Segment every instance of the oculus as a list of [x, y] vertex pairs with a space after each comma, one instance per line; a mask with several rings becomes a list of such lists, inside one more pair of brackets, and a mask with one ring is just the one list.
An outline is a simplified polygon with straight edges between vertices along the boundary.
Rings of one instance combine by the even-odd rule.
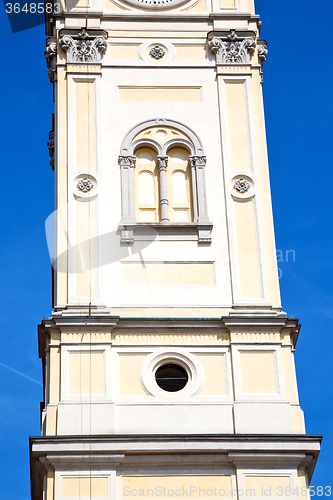
[[188, 374], [186, 370], [181, 366], [177, 364], [173, 363], [164, 364], [157, 369], [155, 373], [155, 379], [158, 386], [162, 389], [168, 392], [177, 392], [183, 389], [186, 385], [188, 381]]

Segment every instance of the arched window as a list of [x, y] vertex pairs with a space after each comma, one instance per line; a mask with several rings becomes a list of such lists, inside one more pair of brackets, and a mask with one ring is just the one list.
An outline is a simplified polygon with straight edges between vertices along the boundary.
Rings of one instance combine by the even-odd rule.
[[168, 151], [168, 159], [167, 176], [168, 180], [169, 208], [170, 220], [174, 222], [193, 222], [192, 199], [191, 174], [189, 160], [189, 154], [187, 150], [183, 148], [173, 148]]
[[128, 133], [123, 142], [119, 159], [119, 164], [121, 169], [122, 191], [122, 218], [120, 226], [123, 241], [132, 242], [135, 228], [142, 224], [153, 224], [162, 236], [169, 234], [165, 228], [172, 226], [173, 234], [187, 226], [186, 231], [176, 236], [181, 239], [193, 238], [191, 234], [198, 234], [198, 242], [207, 243], [211, 241], [211, 225], [207, 213], [205, 186], [205, 172], [206, 158], [203, 154], [203, 149], [200, 141], [191, 129], [171, 120], [160, 119], [149, 121], [136, 126]]
[[147, 148], [136, 150], [135, 183], [135, 206], [136, 218], [138, 222], [159, 222], [158, 190], [158, 179], [156, 155], [153, 150]]

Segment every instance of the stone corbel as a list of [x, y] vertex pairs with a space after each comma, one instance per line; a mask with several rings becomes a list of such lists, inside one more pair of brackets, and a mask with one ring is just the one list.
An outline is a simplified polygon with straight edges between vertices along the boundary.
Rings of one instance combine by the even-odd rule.
[[263, 74], [262, 68], [263, 64], [266, 59], [268, 51], [267, 48], [267, 43], [265, 40], [261, 39], [262, 40], [258, 40], [257, 45], [258, 63], [259, 61], [260, 66], [261, 84], [263, 80], [262, 78]]
[[258, 59], [262, 66], [263, 63], [266, 59], [268, 51], [267, 48], [267, 43], [266, 41], [261, 39], [262, 40], [258, 40], [257, 45]]
[[54, 130], [52, 129], [49, 133], [49, 140], [47, 144], [48, 150], [49, 148], [50, 164], [53, 171], [54, 169], [55, 164], [54, 159]]
[[67, 55], [67, 63], [99, 63], [107, 48], [107, 34], [104, 30], [92, 29], [88, 31], [85, 27], [80, 30], [74, 30], [64, 29], [60, 31], [60, 39], [59, 41], [60, 45]]
[[256, 39], [255, 32], [250, 31], [246, 32], [232, 30], [228, 32], [210, 32], [208, 35], [208, 45], [211, 51], [215, 53], [217, 64], [248, 64], [251, 62], [251, 58], [256, 46]]
[[46, 60], [48, 71], [47, 75], [51, 83], [53, 83], [56, 79], [56, 72], [57, 50], [57, 45], [56, 40], [52, 38], [48, 38], [47, 41], [46, 49], [44, 53]]

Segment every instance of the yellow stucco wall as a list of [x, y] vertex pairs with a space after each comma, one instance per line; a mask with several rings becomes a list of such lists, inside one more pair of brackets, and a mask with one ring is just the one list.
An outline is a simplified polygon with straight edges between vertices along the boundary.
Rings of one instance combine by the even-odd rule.
[[261, 78], [258, 71], [252, 71], [251, 86], [253, 102], [253, 115], [255, 127], [256, 151], [259, 168], [260, 198], [263, 228], [264, 246], [270, 303], [279, 306], [281, 302], [280, 296], [279, 281], [277, 271], [275, 240], [273, 221], [268, 163], [265, 125], [261, 82]]
[[127, 286], [146, 286], [150, 285], [159, 286], [214, 286], [215, 282], [214, 273], [214, 264], [198, 262], [193, 263], [175, 262], [145, 262], [144, 264], [140, 262], [121, 262], [122, 285]]
[[85, 351], [83, 352], [69, 352], [69, 394], [104, 394], [104, 363], [103, 352], [92, 351], [94, 352]]
[[96, 273], [97, 251], [97, 246], [96, 237], [97, 233], [96, 224], [96, 200], [92, 200], [90, 201], [80, 201], [76, 202], [77, 218], [77, 267], [78, 271], [77, 278], [77, 293], [78, 297], [82, 297], [91, 298], [96, 296]]
[[207, 57], [205, 47], [204, 45], [200, 46], [180, 45], [175, 44], [176, 49], [177, 53], [176, 60], [205, 60]]
[[201, 396], [205, 396], [216, 395], [214, 396], [226, 395], [226, 385], [225, 366], [224, 355], [199, 354], [197, 357], [201, 363], [203, 367], [204, 371], [204, 384], [199, 394]]
[[119, 100], [122, 101], [157, 102], [201, 102], [201, 87], [119, 87]]
[[266, 496], [281, 496], [281, 494], [285, 492], [285, 488], [290, 487], [290, 476], [285, 476], [281, 475], [277, 476], [269, 475], [256, 475], [251, 476], [246, 476], [246, 489], [251, 490], [251, 494], [249, 496], [265, 496], [262, 491], [267, 492]]
[[118, 44], [116, 45], [110, 45], [110, 57], [111, 59], [128, 60], [135, 60], [139, 59], [138, 52], [139, 45], [138, 44], [132, 45], [122, 45]]
[[254, 201], [251, 199], [247, 201], [234, 201], [233, 206], [234, 206], [235, 224], [237, 248], [238, 264], [240, 290], [242, 298], [260, 298], [262, 294], [261, 289], [258, 258], [257, 245], [256, 225], [254, 209]]
[[135, 354], [121, 354], [119, 357], [119, 386], [120, 396], [145, 396], [147, 395], [143, 389], [140, 382], [139, 375], [141, 366], [146, 356], [147, 355]]
[[94, 104], [95, 100], [94, 87], [94, 82], [82, 80], [75, 81], [75, 99], [76, 121], [75, 125], [76, 135], [76, 170], [81, 170], [86, 169], [91, 170], [95, 170], [95, 108]]
[[108, 477], [63, 477], [63, 496], [68, 497], [96, 497], [108, 497]]
[[[212, 498], [221, 498], [222, 495], [219, 495], [219, 491], [224, 490], [224, 494], [223, 497], [230, 498], [230, 492], [232, 489], [232, 485], [231, 476], [225, 475], [172, 475], [168, 476], [122, 476], [123, 498], [135, 498], [134, 489], [137, 493], [141, 490], [147, 492], [147, 489], [152, 490], [154, 492], [156, 488], [166, 488], [166, 490], [171, 490], [175, 493], [170, 495], [170, 498], [182, 498], [182, 493], [183, 489], [195, 488], [198, 493], [200, 488], [213, 491]], [[126, 492], [133, 493], [125, 496]], [[153, 492], [150, 498], [154, 497]]]
[[240, 351], [242, 389], [244, 394], [277, 394], [277, 385], [275, 367], [275, 360], [274, 353], [265, 351]]
[[249, 155], [249, 147], [248, 130], [246, 109], [245, 90], [245, 84], [243, 81], [239, 82], [226, 82], [225, 86], [226, 90], [228, 121], [229, 142], [231, 162], [231, 167], [232, 171], [242, 170], [249, 171], [251, 170]]

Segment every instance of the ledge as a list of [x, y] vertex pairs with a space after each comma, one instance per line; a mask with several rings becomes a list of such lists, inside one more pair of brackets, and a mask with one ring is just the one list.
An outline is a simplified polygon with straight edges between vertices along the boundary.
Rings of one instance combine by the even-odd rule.
[[132, 244], [136, 241], [152, 241], [156, 240], [179, 241], [196, 241], [201, 244], [210, 244], [212, 240], [211, 236], [213, 224], [209, 222], [166, 223], [153, 223], [133, 222], [131, 223], [120, 223], [118, 227], [119, 231], [120, 231], [121, 243], [126, 244]]

